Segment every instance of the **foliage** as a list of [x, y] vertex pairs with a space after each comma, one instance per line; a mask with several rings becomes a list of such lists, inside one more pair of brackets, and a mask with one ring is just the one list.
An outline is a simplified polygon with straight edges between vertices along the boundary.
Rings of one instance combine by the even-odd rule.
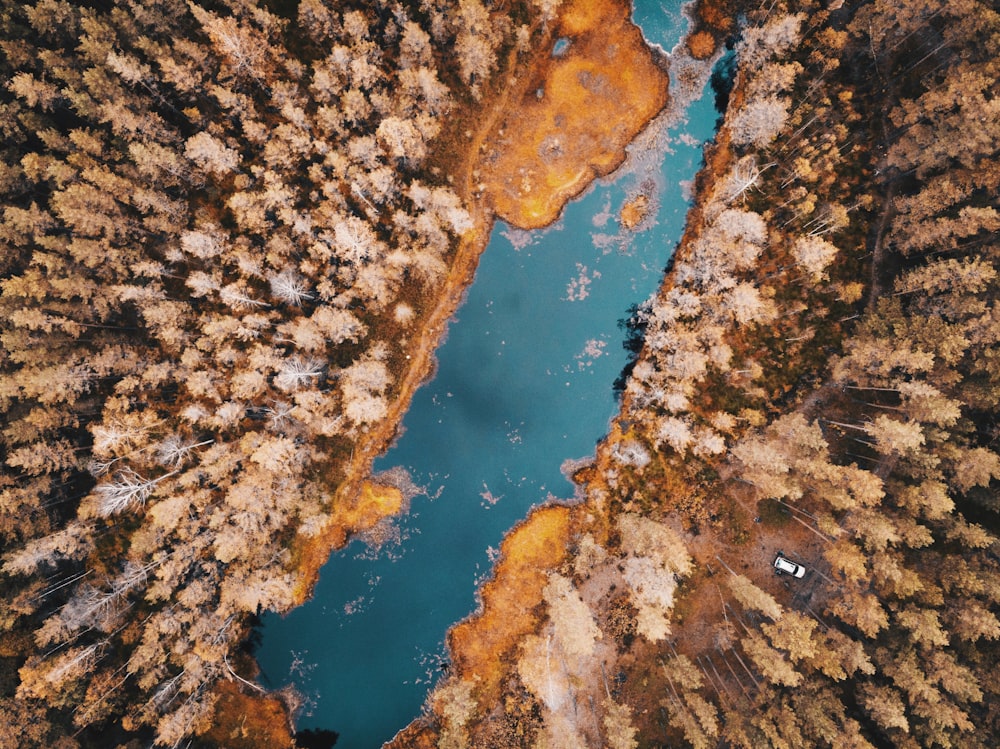
[[33, 637], [35, 645], [20, 656], [17, 693], [3, 696], [4, 711], [23, 704], [40, 716], [39, 736], [21, 744], [49, 746], [47, 731], [78, 734], [83, 743], [108, 741], [108, 732], [177, 747], [210, 724], [219, 680], [247, 685], [228, 658], [247, 633], [249, 615], [290, 607], [300, 584], [289, 547], [299, 530], [314, 537], [331, 504], [346, 444], [386, 417], [408, 358], [403, 330], [440, 288], [454, 249], [473, 221], [445, 176], [425, 163], [447, 115], [492, 76], [499, 47], [512, 41], [508, 19], [473, 0], [347, 6], [303, 0], [291, 21], [250, 0], [99, 4], [40, 0], [0, 5], [0, 129], [4, 133], [0, 161], [0, 383], [5, 471], [0, 486], [5, 637]]

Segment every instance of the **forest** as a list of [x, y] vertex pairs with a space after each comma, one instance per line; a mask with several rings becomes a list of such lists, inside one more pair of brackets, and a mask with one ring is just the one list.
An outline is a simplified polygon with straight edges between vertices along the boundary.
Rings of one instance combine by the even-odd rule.
[[[390, 439], [413, 382], [427, 375], [411, 361], [437, 321], [450, 276], [479, 240], [487, 209], [472, 200], [472, 127], [498, 98], [499, 81], [548, 49], [561, 10], [556, 0], [256, 3], [251, 0], [76, 2], [0, 3], [0, 409], [0, 745], [26, 747], [291, 746], [295, 694], [263, 695], [246, 645], [258, 613], [287, 610], [308, 595], [316, 564], [366, 516], [359, 472]], [[695, 6], [689, 48], [697, 57], [735, 53], [722, 124], [698, 180], [685, 234], [660, 290], [631, 321], [642, 344], [623, 384], [622, 410], [591, 463], [576, 473], [582, 500], [540, 508], [508, 536], [479, 611], [450, 632], [452, 669], [393, 747], [993, 747], [1000, 736], [998, 657], [1000, 593], [1000, 359], [999, 355], [1000, 15], [987, 0], [707, 0]], [[771, 561], [780, 549], [808, 569], [804, 579], [775, 576]]]
[[472, 218], [431, 153], [446, 124], [465, 126], [493, 72], [517, 61], [550, 19], [550, 3], [516, 3], [494, 12], [476, 0], [357, 3], [302, 2], [278, 8], [252, 2], [71, 2], [3, 3], [0, 53], [0, 187], [4, 196], [0, 229], [0, 398], [4, 471], [0, 480], [1, 586], [0, 743], [6, 746], [179, 746], [213, 726], [220, 685], [261, 692], [242, 646], [259, 611], [286, 609], [308, 593], [311, 561], [346, 531], [334, 522], [346, 503], [335, 500], [354, 461], [370, 452], [399, 397], [411, 352], [462, 241], [474, 234]]

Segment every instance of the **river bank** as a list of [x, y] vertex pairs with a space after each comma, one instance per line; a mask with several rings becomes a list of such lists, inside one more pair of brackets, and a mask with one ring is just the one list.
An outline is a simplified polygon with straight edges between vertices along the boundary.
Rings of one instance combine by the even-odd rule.
[[[490, 105], [474, 119], [476, 129], [450, 133], [440, 148], [465, 155], [451, 163], [453, 187], [469, 208], [474, 226], [462, 237], [439, 295], [422, 320], [408, 352], [408, 365], [386, 417], [367, 431], [355, 445], [337, 491], [324, 532], [305, 542], [297, 540], [295, 599], [300, 602], [307, 600], [325, 561], [350, 538], [401, 509], [390, 488], [369, 483], [373, 461], [391, 445], [416, 390], [434, 373], [434, 355], [472, 279], [497, 217], [523, 229], [547, 225], [557, 217], [567, 202], [598, 177], [608, 174], [625, 160], [625, 147], [667, 103], [668, 80], [661, 59], [645, 45], [637, 28], [628, 19], [628, 8], [616, 0], [595, 3], [579, 0], [562, 5], [557, 19], [543, 29], [543, 43], [524, 60], [517, 60], [516, 49], [510, 53], [510, 69], [485, 98]], [[555, 55], [557, 41], [569, 39], [569, 47]], [[629, 101], [629, 107], [613, 107], [618, 101]]]
[[[528, 705], [518, 693], [518, 656], [527, 641], [545, 629], [547, 591], [554, 576], [577, 563], [580, 540], [585, 538], [607, 547], [618, 534], [613, 522], [621, 507], [608, 507], [610, 492], [599, 476], [624, 438], [620, 417], [611, 426], [611, 432], [599, 445], [597, 454], [587, 469], [574, 475], [583, 504], [548, 504], [533, 511], [506, 535], [489, 580], [479, 589], [479, 610], [449, 631], [447, 643], [450, 660], [449, 679], [428, 699], [429, 712], [400, 732], [388, 746], [400, 748], [460, 745], [471, 738], [462, 731], [462, 721], [487, 719], [494, 726], [506, 726], [503, 741], [525, 743], [529, 736], [519, 732], [532, 722]], [[697, 59], [708, 56], [702, 47], [697, 56], [680, 44], [674, 53], [685, 74], [686, 100], [707, 81], [712, 62]], [[698, 173], [696, 192], [701, 195], [728, 166], [725, 143], [707, 153], [708, 166]], [[638, 191], [624, 203], [618, 219], [626, 229], [643, 224], [649, 195]], [[601, 658], [594, 658], [587, 685], [574, 674], [580, 690], [575, 699], [601, 700], [603, 688], [599, 666], [612, 642], [608, 640]], [[602, 595], [597, 582], [591, 586], [592, 604]], [[607, 570], [595, 576], [607, 581], [615, 578], [614, 571]], [[682, 246], [693, 241], [693, 229], [687, 229]], [[672, 108], [662, 116], [667, 120], [680, 115]], [[658, 148], [652, 135], [644, 148]]]

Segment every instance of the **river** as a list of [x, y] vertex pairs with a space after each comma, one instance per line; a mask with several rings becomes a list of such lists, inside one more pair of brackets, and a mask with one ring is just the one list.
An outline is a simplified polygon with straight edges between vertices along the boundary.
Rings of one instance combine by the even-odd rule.
[[[562, 471], [563, 462], [590, 456], [618, 408], [612, 385], [628, 359], [618, 321], [627, 316], [629, 306], [651, 297], [684, 227], [689, 185], [701, 163], [702, 145], [713, 135], [717, 114], [708, 87], [680, 121], [655, 139], [657, 145], [609, 181], [597, 183], [549, 229], [527, 233], [496, 225], [473, 284], [439, 351], [437, 376], [417, 392], [397, 444], [376, 463], [376, 472], [402, 467], [423, 490], [377, 548], [358, 540], [331, 558], [321, 575], [312, 600], [285, 617], [265, 615], [258, 657], [266, 684], [274, 688], [293, 683], [306, 700], [297, 728], [322, 728], [339, 732], [338, 749], [374, 749], [416, 717], [446, 658], [443, 641], [447, 628], [476, 609], [476, 584], [488, 575], [501, 538], [535, 505], [551, 498], [573, 499], [574, 488]], [[678, 0], [638, 2], [634, 17], [649, 41], [672, 49], [684, 27]], [[655, 220], [641, 232], [622, 233], [615, 218], [622, 204], [643, 183], [654, 186]]]

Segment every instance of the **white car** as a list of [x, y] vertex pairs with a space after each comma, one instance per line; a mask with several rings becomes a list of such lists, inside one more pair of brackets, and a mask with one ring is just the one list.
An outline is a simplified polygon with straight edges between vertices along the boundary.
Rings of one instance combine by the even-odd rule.
[[776, 574], [789, 574], [796, 578], [802, 578], [806, 572], [805, 567], [790, 560], [784, 556], [783, 552], [779, 551], [773, 563]]

